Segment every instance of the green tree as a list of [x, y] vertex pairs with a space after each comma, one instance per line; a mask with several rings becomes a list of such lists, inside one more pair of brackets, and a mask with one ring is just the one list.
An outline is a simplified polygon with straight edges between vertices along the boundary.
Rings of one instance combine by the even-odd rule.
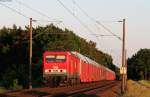
[[144, 80], [150, 79], [150, 49], [140, 49], [137, 53], [130, 58], [128, 60], [128, 77], [134, 79], [146, 79]]

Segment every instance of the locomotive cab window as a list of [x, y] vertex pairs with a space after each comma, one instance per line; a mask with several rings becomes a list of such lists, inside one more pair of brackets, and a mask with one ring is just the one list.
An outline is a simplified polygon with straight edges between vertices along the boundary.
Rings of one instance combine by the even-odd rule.
[[46, 58], [46, 62], [55, 62], [55, 56], [53, 55], [47, 55]]
[[66, 60], [66, 56], [62, 55], [56, 55], [56, 62], [65, 62]]
[[47, 55], [46, 58], [46, 62], [65, 62], [66, 60], [66, 56], [64, 55]]

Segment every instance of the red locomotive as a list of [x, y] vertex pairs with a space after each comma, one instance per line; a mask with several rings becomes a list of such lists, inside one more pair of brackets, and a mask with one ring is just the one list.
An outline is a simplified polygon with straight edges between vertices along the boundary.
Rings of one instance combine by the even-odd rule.
[[75, 52], [50, 52], [46, 51], [43, 56], [43, 76], [44, 78], [47, 82], [48, 83], [54, 86], [58, 86], [60, 83], [64, 83], [72, 85], [73, 84], [77, 84], [81, 82], [93, 82], [103, 80], [115, 80], [115, 73], [109, 69], [101, 65], [87, 57], [82, 55], [82, 54]]

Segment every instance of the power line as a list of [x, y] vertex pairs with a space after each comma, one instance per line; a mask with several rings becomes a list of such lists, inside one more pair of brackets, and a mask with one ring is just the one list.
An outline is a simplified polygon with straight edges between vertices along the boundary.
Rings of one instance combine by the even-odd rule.
[[102, 37], [107, 36], [111, 37], [115, 35], [111, 35], [103, 34], [91, 34], [94, 35], [98, 37], [101, 36]]
[[43, 16], [51, 20], [54, 20], [56, 22], [60, 22], [58, 23], [62, 22], [62, 21], [55, 19], [50, 19], [52, 18], [47, 15], [43, 13], [38, 10], [33, 8], [26, 4], [18, 0], [15, 0], [16, 2], [31, 10], [41, 15], [42, 16]]
[[92, 20], [93, 20], [93, 18], [89, 16], [86, 12], [87, 11], [85, 11], [79, 6], [80, 5], [76, 3], [75, 0], [72, 0], [72, 1], [83, 13]]
[[[71, 10], [64, 5], [60, 0], [56, 0], [70, 13], [79, 23], [91, 33], [93, 33], [92, 29], [91, 31], [90, 28], [81, 21], [75, 14], [71, 12]], [[99, 42], [99, 39], [97, 37], [96, 38]]]
[[84, 24], [77, 16], [72, 13], [70, 9], [65, 6], [60, 0], [56, 0], [70, 13], [78, 22], [90, 32], [92, 32], [87, 25]]
[[89, 27], [82, 22], [72, 11], [68, 8], [59, 0], [56, 0], [70, 13], [80, 24], [90, 32], [92, 32]]
[[11, 2], [13, 0], [0, 0], [2, 2]]
[[17, 10], [10, 7], [2, 3], [0, 3], [0, 5], [4, 6], [5, 7], [18, 14], [24, 17], [29, 19], [29, 17], [18, 11]]
[[39, 19], [36, 19], [31, 21], [38, 22], [36, 21], [45, 22], [59, 22], [56, 20], [52, 20], [52, 21]]
[[[10, 7], [5, 4], [1, 3], [0, 4], [1, 5], [5, 7], [18, 14], [28, 19], [31, 18], [26, 15], [18, 11], [17, 10]], [[44, 22], [52, 22], [50, 23], [55, 22], [61, 22], [56, 20], [53, 21], [45, 20], [34, 19], [31, 21], [35, 22], [39, 21]]]
[[[82, 9], [79, 5], [79, 4], [76, 3], [75, 0], [72, 0], [72, 1], [81, 11], [81, 12], [91, 20], [94, 21], [95, 24], [95, 20], [91, 17], [89, 16], [87, 12]], [[101, 29], [96, 25], [95, 25], [97, 29]]]
[[[88, 15], [88, 13], [81, 8], [78, 3], [74, 2], [76, 1], [74, 0], [71, 1], [80, 9], [82, 13], [86, 16], [92, 21], [95, 23], [95, 26], [97, 29], [100, 29], [100, 27], [96, 25], [97, 24], [95, 19]], [[97, 35], [95, 34], [91, 34], [94, 35], [96, 37], [99, 42], [98, 42], [101, 47], [102, 47], [102, 44], [101, 46], [100, 41]], [[99, 34], [100, 37], [103, 37], [103, 35]]]
[[120, 38], [119, 36], [115, 34], [109, 29], [104, 25], [98, 21], [96, 21], [96, 23], [102, 26], [105, 30], [109, 32], [114, 36], [120, 40], [121, 40], [121, 36]]
[[[101, 23], [95, 20], [95, 19], [88, 15], [88, 13], [81, 8], [78, 3], [75, 2], [75, 0], [72, 0], [73, 2], [84, 14], [86, 16], [97, 24], [101, 26], [107, 31], [120, 40], [122, 39], [117, 35], [115, 34], [109, 29], [104, 25]], [[97, 28], [98, 28], [98, 27], [97, 26]]]
[[[101, 23], [97, 21], [92, 17], [85, 11], [80, 7], [78, 3], [75, 2], [75, 0], [72, 0], [75, 5], [80, 9], [82, 13], [86, 16], [92, 21], [95, 23], [95, 27], [99, 29], [100, 29], [100, 26], [104, 28], [104, 30], [108, 31], [108, 32], [112, 34], [110, 35], [101, 35], [103, 34], [95, 35], [97, 37], [101, 36], [99, 37], [106, 37], [104, 36], [109, 37], [114, 36], [118, 39], [121, 40], [121, 38], [117, 35], [114, 33], [104, 25]], [[115, 22], [116, 22], [116, 21], [115, 20]]]

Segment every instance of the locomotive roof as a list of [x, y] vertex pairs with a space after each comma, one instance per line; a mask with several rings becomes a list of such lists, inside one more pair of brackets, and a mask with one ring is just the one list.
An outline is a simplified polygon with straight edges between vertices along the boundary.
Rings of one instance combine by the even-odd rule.
[[101, 65], [93, 60], [77, 52], [70, 52], [80, 58], [82, 60], [88, 63], [92, 64], [97, 67], [102, 67], [109, 71], [114, 73], [115, 72], [106, 67], [102, 65]]
[[77, 52], [70, 52], [80, 58], [82, 60], [86, 62], [94, 65], [95, 66], [99, 67], [100, 65], [96, 62], [85, 56]]

